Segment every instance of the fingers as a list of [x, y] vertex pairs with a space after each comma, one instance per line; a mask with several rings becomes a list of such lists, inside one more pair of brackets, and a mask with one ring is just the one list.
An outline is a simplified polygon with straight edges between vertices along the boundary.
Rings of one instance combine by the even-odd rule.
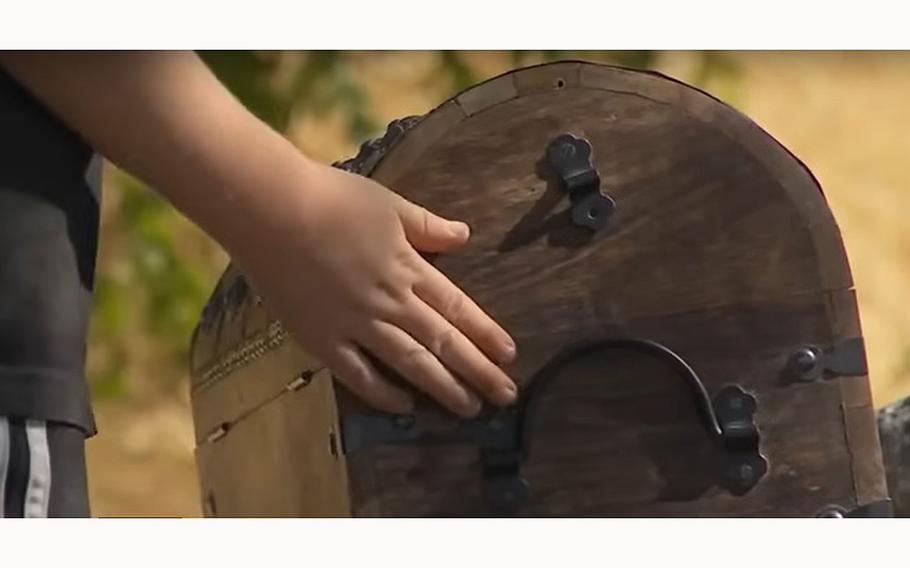
[[416, 249], [426, 252], [440, 252], [447, 251], [462, 245], [468, 240], [470, 231], [467, 225], [463, 222], [447, 220], [432, 213], [422, 207], [402, 199], [399, 206], [399, 214], [407, 239]]
[[420, 390], [427, 394], [454, 413], [468, 417], [476, 415], [482, 406], [480, 400], [454, 377], [440, 362], [436, 356], [407, 333], [396, 326], [385, 322], [375, 322], [365, 329], [359, 341], [364, 347]]
[[516, 351], [514, 342], [505, 330], [500, 326], [472, 300], [443, 274], [427, 263], [427, 268], [419, 281], [414, 284], [413, 290], [416, 295], [460, 331], [492, 360], [500, 364], [510, 363], [515, 357]]
[[423, 345], [448, 369], [456, 375], [464, 382], [495, 404], [502, 406], [511, 404], [517, 396], [517, 390], [514, 382], [456, 327], [423, 301], [415, 296], [407, 307], [400, 323], [415, 339]]
[[405, 414], [413, 411], [414, 403], [412, 396], [408, 393], [392, 384], [381, 375], [355, 345], [345, 345], [338, 348], [333, 355], [327, 362], [338, 380], [343, 384], [354, 394], [373, 407], [388, 412]]

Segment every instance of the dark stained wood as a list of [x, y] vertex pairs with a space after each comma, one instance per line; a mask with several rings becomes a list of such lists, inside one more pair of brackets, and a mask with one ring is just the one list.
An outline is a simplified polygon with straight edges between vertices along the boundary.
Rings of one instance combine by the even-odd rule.
[[[806, 167], [746, 117], [701, 92], [658, 75], [578, 62], [564, 62], [515, 71], [470, 89], [431, 112], [384, 155], [369, 176], [441, 215], [469, 222], [473, 239], [461, 250], [437, 257], [435, 264], [508, 329], [518, 343], [519, 358], [507, 371], [525, 386], [545, 364], [568, 346], [609, 337], [646, 337], [670, 347], [695, 368], [710, 393], [736, 382], [758, 399], [757, 421], [770, 471], [752, 491], [737, 497], [722, 487], [715, 465], [722, 456], [709, 442], [687, 386], [663, 362], [633, 354], [595, 353], [574, 361], [560, 373], [535, 417], [532, 454], [523, 470], [533, 489], [524, 516], [811, 516], [828, 504], [850, 508], [887, 498], [867, 376], [842, 377], [803, 383], [787, 380], [784, 371], [791, 353], [807, 343], [826, 349], [861, 333], [850, 273], [839, 231], [818, 185]], [[269, 327], [266, 309], [235, 288], [235, 302], [224, 301], [235, 275], [219, 285], [194, 347], [194, 403], [199, 443], [223, 420], [239, 422], [222, 440], [200, 447], [203, 485], [214, 475], [228, 478], [224, 491], [266, 492], [272, 504], [277, 486], [300, 496], [307, 488], [294, 481], [296, 461], [281, 463], [271, 447], [321, 447], [320, 458], [305, 467], [307, 476], [325, 457], [324, 433], [331, 421], [298, 393], [274, 398], [299, 371], [321, 367], [301, 350], [281, 345], [218, 380], [198, 379]], [[358, 516], [486, 516], [478, 449], [464, 446], [384, 447], [346, 458], [346, 512]], [[543, 159], [548, 142], [566, 131], [589, 139], [604, 189], [618, 205], [607, 229], [595, 235], [568, 222], [568, 199]], [[418, 411], [420, 421], [449, 425], [454, 420], [429, 404]], [[267, 514], [249, 495], [236, 500], [235, 514]], [[338, 388], [338, 414], [361, 412], [362, 405]], [[311, 413], [312, 434], [294, 431], [286, 416]], [[222, 471], [245, 459], [265, 464], [264, 482], [248, 463], [230, 474]], [[300, 507], [279, 513], [307, 515], [318, 509]]]
[[[863, 505], [885, 499], [889, 497], [881, 444], [876, 421], [868, 376], [840, 377], [842, 406], [847, 439], [852, 458], [851, 463], [858, 504]], [[832, 322], [832, 331], [835, 343], [849, 338], [862, 336], [855, 291], [851, 289], [830, 292], [827, 297], [828, 314]]]
[[381, 161], [376, 167], [371, 177], [381, 176], [393, 178], [416, 167], [421, 167], [417, 161], [426, 148], [435, 144], [440, 138], [444, 137], [453, 126], [465, 118], [464, 112], [456, 101], [450, 100], [439, 107], [430, 114], [422, 118], [418, 127], [409, 131], [407, 136], [395, 145], [396, 159]]
[[[771, 465], [768, 476], [748, 495], [736, 498], [719, 488], [711, 468], [698, 468], [715, 458], [685, 384], [664, 363], [639, 356], [593, 355], [569, 367], [543, 408], [527, 473], [535, 495], [528, 515], [667, 516], [732, 515], [809, 516], [830, 502], [854, 507], [854, 491], [842, 417], [840, 389], [836, 382], [796, 385], [780, 379], [790, 345], [816, 341], [826, 333], [822, 298], [800, 295], [781, 305], [737, 306], [638, 320], [623, 327], [631, 335], [652, 337], [673, 348], [697, 370], [711, 393], [733, 381], [756, 393], [760, 405], [757, 419], [763, 435], [762, 450]], [[374, 498], [381, 501], [383, 515], [483, 515], [477, 450], [466, 449], [450, 455], [448, 449], [426, 448], [418, 454], [411, 448], [388, 448], [374, 454], [371, 464], [387, 482]], [[447, 510], [425, 496], [444, 492], [451, 486], [453, 494], [473, 497], [446, 501]], [[446, 468], [430, 466], [431, 460], [448, 460]], [[544, 347], [541, 341], [529, 345], [529, 350]], [[762, 347], [753, 350], [749, 338]], [[577, 337], [567, 332], [566, 342]], [[456, 455], [465, 461], [452, 463]], [[352, 465], [352, 479], [358, 470]]]

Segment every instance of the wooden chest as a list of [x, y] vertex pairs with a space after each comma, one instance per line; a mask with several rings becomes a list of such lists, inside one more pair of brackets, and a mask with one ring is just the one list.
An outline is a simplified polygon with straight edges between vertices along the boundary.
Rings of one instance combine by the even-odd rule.
[[462, 421], [425, 402], [412, 417], [371, 412], [333, 382], [329, 371], [287, 337], [279, 322], [233, 267], [226, 271], [200, 321], [192, 349], [192, 389], [199, 473], [207, 516], [879, 516], [888, 514], [887, 495], [853, 284], [837, 226], [816, 180], [798, 159], [742, 114], [702, 92], [661, 75], [581, 62], [561, 62], [513, 71], [469, 89], [425, 115], [394, 122], [384, 137], [365, 144], [356, 158], [336, 165], [372, 178], [429, 209], [472, 225], [471, 243], [433, 261], [511, 333], [520, 357], [507, 371], [522, 384], [519, 404]]

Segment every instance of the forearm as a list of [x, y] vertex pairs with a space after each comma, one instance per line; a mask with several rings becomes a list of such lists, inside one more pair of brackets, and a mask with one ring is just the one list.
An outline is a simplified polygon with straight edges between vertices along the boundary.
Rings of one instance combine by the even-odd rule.
[[103, 155], [159, 191], [233, 253], [243, 255], [250, 239], [243, 229], [265, 219], [273, 226], [296, 219], [286, 209], [291, 202], [284, 193], [298, 191], [312, 166], [289, 142], [263, 124], [234, 99], [192, 52], [98, 52], [76, 53], [2, 52], [0, 61], [12, 74]]

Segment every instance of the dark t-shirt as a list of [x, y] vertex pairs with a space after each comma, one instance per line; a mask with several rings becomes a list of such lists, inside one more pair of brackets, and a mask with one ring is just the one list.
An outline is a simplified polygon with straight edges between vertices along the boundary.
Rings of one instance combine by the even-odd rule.
[[0, 68], [0, 415], [57, 421], [76, 425], [88, 434], [95, 433], [84, 370], [88, 326], [98, 240], [101, 162], [90, 148]]

